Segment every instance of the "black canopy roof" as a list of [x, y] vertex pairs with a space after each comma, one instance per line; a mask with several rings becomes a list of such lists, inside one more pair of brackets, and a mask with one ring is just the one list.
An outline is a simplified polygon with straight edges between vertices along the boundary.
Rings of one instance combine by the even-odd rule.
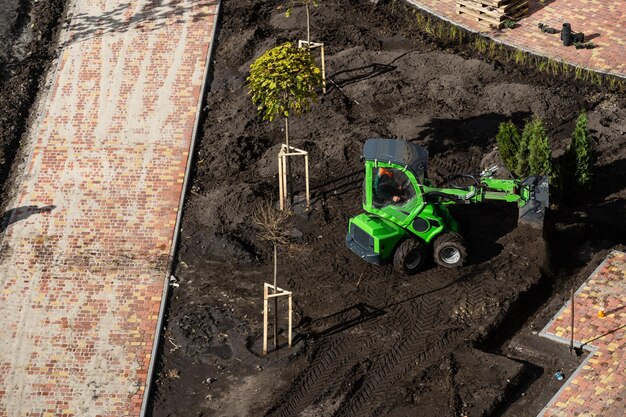
[[363, 149], [363, 156], [365, 160], [392, 163], [406, 167], [417, 176], [419, 176], [426, 171], [428, 160], [428, 151], [424, 148], [418, 145], [399, 139], [372, 138], [367, 140]]

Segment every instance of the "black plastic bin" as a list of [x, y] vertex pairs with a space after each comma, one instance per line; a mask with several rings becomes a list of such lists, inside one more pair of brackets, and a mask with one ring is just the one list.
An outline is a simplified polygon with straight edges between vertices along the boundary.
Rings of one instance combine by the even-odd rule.
[[563, 23], [562, 27], [561, 34], [560, 36], [564, 46], [570, 46], [572, 43], [572, 34], [571, 25], [568, 23]]

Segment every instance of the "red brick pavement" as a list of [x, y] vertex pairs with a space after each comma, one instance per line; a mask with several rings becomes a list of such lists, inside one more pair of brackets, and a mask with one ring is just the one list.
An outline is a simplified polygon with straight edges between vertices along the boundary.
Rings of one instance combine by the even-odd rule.
[[[573, 416], [590, 417], [623, 417], [626, 409], [626, 300], [626, 253], [613, 251], [576, 293], [574, 303], [574, 338], [576, 346], [582, 346], [592, 352], [576, 373], [569, 378], [561, 389], [539, 415], [545, 417], [569, 417]], [[571, 303], [567, 303], [542, 332], [541, 335], [568, 344], [571, 337]], [[605, 317], [598, 317], [598, 311], [604, 308]]]
[[[17, 208], [3, 238], [0, 262], [0, 313], [4, 320], [0, 329], [0, 416], [14, 417], [75, 416], [139, 416], [142, 404], [164, 288], [164, 280], [205, 72], [217, 6], [214, 0], [76, 0], [69, 29], [63, 33], [65, 42], [45, 105], [31, 136], [31, 152], [17, 196], [10, 207]], [[37, 207], [55, 205], [51, 211], [39, 211]]]
[[[581, 67], [626, 77], [626, 0], [547, 0], [543, 2], [536, 0], [529, 0], [529, 13], [519, 21], [519, 27], [512, 29], [490, 30], [470, 17], [456, 14], [456, 0], [407, 0], [415, 5], [475, 31], [484, 31], [487, 36], [515, 47]], [[562, 45], [559, 34], [545, 34], [538, 29], [538, 23], [544, 23], [560, 31], [564, 22], [571, 23], [573, 31], [585, 33], [597, 47], [593, 49], [577, 49], [573, 46], [566, 47]]]

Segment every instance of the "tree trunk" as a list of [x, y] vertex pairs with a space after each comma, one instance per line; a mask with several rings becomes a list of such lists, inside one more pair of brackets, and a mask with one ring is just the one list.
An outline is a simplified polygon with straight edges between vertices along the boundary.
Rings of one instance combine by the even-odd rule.
[[289, 152], [289, 126], [288, 117], [286, 117], [285, 120], [285, 143], [288, 149], [287, 148], [287, 152]]
[[[278, 297], [274, 297], [274, 341], [275, 349], [278, 349], [278, 344], [279, 346], [278, 339]], [[275, 243], [273, 244], [274, 254], [274, 278], [273, 282], [274, 288], [274, 294], [277, 293], [277, 244]]]

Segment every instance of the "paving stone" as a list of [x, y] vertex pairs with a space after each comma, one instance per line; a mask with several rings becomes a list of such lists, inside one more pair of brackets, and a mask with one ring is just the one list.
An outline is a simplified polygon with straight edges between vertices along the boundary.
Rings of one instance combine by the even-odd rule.
[[[583, 67], [620, 76], [626, 78], [626, 0], [611, 1], [595, 0], [554, 0], [550, 1], [528, 0], [529, 10], [527, 15], [520, 20], [518, 28], [496, 30], [487, 28], [467, 15], [458, 15], [456, 11], [456, 0], [407, 0], [417, 6], [430, 11], [446, 19], [463, 25], [475, 31], [481, 31], [491, 38], [534, 53]], [[539, 22], [559, 30], [563, 23], [570, 23], [573, 31], [585, 33], [585, 37], [598, 47], [592, 49], [577, 49], [573, 46], [564, 47], [560, 39], [560, 33], [550, 34], [541, 32], [538, 27]]]
[[31, 151], [13, 208], [12, 221], [2, 238], [0, 265], [0, 313], [4, 321], [0, 331], [0, 416], [139, 416], [143, 401], [181, 192], [216, 16], [216, 1], [74, 0], [71, 22], [62, 38], [62, 51], [44, 108], [31, 134]]
[[[626, 360], [626, 339], [624, 335], [626, 328], [626, 252], [613, 251], [578, 290], [574, 298], [574, 341], [576, 346], [581, 346], [591, 351], [585, 362], [544, 409], [539, 416], [548, 417], [552, 416], [623, 417], [626, 405], [623, 400], [626, 396], [626, 374], [624, 367]], [[568, 302], [540, 334], [569, 345], [571, 338], [571, 302]], [[604, 317], [599, 317], [598, 312], [602, 309], [606, 312]]]

